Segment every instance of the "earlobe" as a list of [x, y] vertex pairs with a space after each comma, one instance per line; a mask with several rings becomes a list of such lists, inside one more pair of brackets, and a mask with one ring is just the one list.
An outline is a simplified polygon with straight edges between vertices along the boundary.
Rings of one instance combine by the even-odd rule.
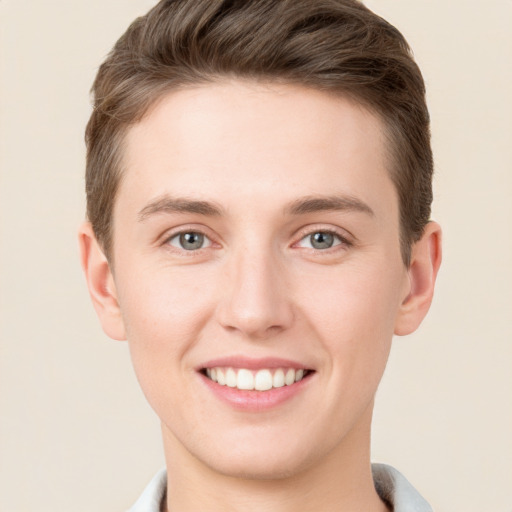
[[111, 338], [117, 340], [126, 340], [125, 330], [113, 277], [109, 263], [102, 250], [94, 234], [91, 224], [87, 222], [80, 227], [78, 236], [81, 261], [82, 266], [86, 279], [91, 299], [104, 331]]
[[429, 310], [432, 301], [437, 274], [440, 266], [442, 257], [441, 238], [441, 228], [436, 222], [428, 222], [423, 235], [420, 240], [413, 245], [411, 253], [411, 263], [408, 270], [409, 286], [408, 294], [404, 298], [399, 310], [395, 324], [395, 335], [408, 335], [416, 330]]

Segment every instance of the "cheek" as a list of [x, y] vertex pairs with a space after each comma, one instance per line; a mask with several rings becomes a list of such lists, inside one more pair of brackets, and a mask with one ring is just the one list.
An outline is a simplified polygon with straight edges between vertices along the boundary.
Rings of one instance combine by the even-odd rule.
[[323, 278], [317, 275], [314, 283], [305, 283], [308, 290], [298, 290], [298, 296], [307, 297], [307, 301], [301, 303], [301, 308], [311, 327], [317, 331], [318, 336], [330, 358], [333, 372], [344, 372], [343, 379], [353, 375], [361, 375], [369, 377], [383, 371], [389, 351], [394, 329], [395, 320], [400, 300], [400, 292], [401, 272], [399, 268], [382, 272], [382, 266], [360, 268], [348, 266]]
[[[163, 337], [169, 341], [181, 332], [185, 333], [194, 319], [200, 320], [200, 311], [206, 307], [208, 295], [204, 277], [196, 272], [182, 272], [169, 268], [163, 268], [153, 267], [145, 268], [141, 265], [132, 264], [126, 266], [126, 272], [118, 279], [124, 284], [119, 290], [119, 300], [127, 332], [135, 338], [142, 334], [151, 341]], [[130, 272], [130, 268], [137, 268], [136, 274]]]
[[[147, 269], [128, 279], [126, 274], [120, 281], [128, 284], [119, 290], [120, 305], [125, 325], [132, 364], [141, 388], [148, 402], [160, 418], [166, 418], [173, 409], [180, 408], [186, 392], [187, 380], [183, 378], [188, 372], [193, 371], [187, 357], [200, 335], [209, 308], [206, 303], [208, 299], [199, 280], [182, 278], [178, 275], [171, 275], [170, 271], [151, 272]], [[169, 393], [173, 389], [182, 389], [181, 393]]]
[[186, 354], [197, 340], [204, 325], [211, 313], [211, 300], [203, 276], [174, 272], [170, 269], [144, 269], [128, 279], [128, 273], [118, 279], [126, 286], [119, 288], [119, 299], [131, 354], [135, 370], [140, 380], [172, 379], [179, 371], [186, 369]]
[[387, 327], [391, 333], [394, 319], [399, 307], [401, 284], [400, 272], [391, 270], [383, 272], [378, 269], [364, 269], [354, 266], [342, 268], [337, 272], [314, 275], [304, 283], [304, 289], [297, 292], [297, 296], [305, 298], [302, 302], [304, 309], [311, 311], [313, 315], [319, 318], [324, 317], [318, 324], [328, 326], [329, 329], [346, 331], [354, 330], [354, 332], [366, 331], [375, 333], [375, 329], [380, 330]]

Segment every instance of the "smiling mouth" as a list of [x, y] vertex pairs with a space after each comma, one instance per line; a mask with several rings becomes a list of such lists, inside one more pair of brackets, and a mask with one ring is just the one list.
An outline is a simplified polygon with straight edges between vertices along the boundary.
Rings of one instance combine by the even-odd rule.
[[288, 368], [284, 368], [262, 369], [255, 371], [243, 368], [222, 367], [202, 368], [201, 373], [212, 381], [220, 385], [247, 391], [252, 390], [261, 391], [265, 391], [286, 386], [290, 386], [306, 378], [313, 373], [313, 370]]

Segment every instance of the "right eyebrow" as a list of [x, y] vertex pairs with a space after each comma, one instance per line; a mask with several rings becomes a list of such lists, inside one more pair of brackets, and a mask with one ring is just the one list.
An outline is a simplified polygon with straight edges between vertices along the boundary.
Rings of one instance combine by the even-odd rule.
[[140, 210], [138, 214], [138, 218], [140, 222], [144, 222], [149, 217], [156, 214], [165, 213], [192, 213], [207, 216], [220, 216], [223, 212], [222, 208], [218, 205], [207, 201], [203, 201], [185, 198], [178, 198], [165, 195], [152, 201]]
[[364, 213], [370, 216], [375, 216], [374, 212], [369, 205], [356, 197], [347, 195], [339, 195], [325, 196], [322, 195], [318, 196], [307, 196], [294, 201], [284, 210], [288, 213], [294, 215], [301, 215], [324, 211], [351, 211]]

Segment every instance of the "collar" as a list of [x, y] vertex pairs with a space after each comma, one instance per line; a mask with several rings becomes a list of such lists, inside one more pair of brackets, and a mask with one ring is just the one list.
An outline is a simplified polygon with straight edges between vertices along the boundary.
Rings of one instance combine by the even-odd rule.
[[[372, 464], [372, 471], [376, 490], [383, 501], [395, 512], [433, 512], [430, 506], [401, 473], [392, 467], [384, 464]], [[162, 468], [154, 477], [148, 485], [141, 496], [128, 512], [160, 512], [161, 508], [161, 504], [166, 494], [167, 476], [166, 470]]]

